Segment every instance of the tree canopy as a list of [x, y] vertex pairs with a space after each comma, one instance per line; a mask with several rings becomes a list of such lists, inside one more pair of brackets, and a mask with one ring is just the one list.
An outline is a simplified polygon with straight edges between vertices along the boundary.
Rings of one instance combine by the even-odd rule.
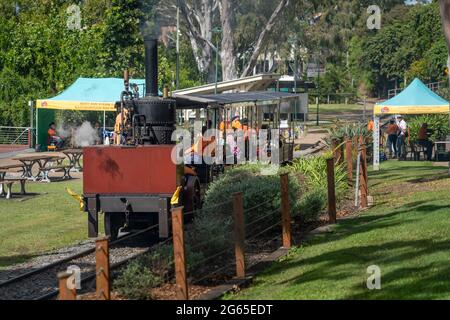
[[[216, 44], [219, 43], [219, 80], [252, 74], [254, 66], [263, 60], [271, 59], [273, 63], [262, 71], [282, 73], [291, 72], [297, 58], [300, 77], [306, 79], [306, 65], [318, 58], [327, 71], [320, 81], [324, 94], [347, 93], [385, 97], [388, 89], [407, 83], [417, 76], [426, 82], [443, 81], [448, 52], [441, 24], [438, 1], [407, 6], [403, 0], [352, 1], [324, 0], [276, 0], [187, 0], [181, 1], [180, 58], [180, 88], [189, 87], [213, 81]], [[28, 100], [49, 97], [65, 89], [79, 77], [121, 77], [124, 69], [129, 69], [133, 77], [144, 77], [143, 27], [175, 26], [177, 0], [88, 0], [80, 1], [58, 0], [0, 0], [0, 125], [28, 125], [29, 119]], [[172, 29], [169, 33], [168, 46], [160, 46], [160, 83], [174, 87], [177, 56], [174, 41], [176, 35]], [[381, 10], [381, 30], [369, 30], [366, 24], [369, 14], [366, 9], [373, 4], [379, 5]], [[74, 3], [80, 10], [80, 28], [70, 28], [69, 24], [74, 22]]]

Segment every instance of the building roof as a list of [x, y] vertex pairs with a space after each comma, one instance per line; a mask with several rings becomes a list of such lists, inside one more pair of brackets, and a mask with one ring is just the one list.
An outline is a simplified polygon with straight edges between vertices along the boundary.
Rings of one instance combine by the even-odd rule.
[[[272, 83], [278, 81], [281, 75], [275, 74], [258, 74], [260, 75], [251, 76], [238, 79], [234, 80], [219, 82], [217, 84], [217, 92], [220, 93], [230, 91], [235, 91], [242, 92], [264, 90], [268, 88]], [[215, 83], [179, 90], [173, 92], [177, 95], [208, 94], [214, 94], [216, 85]]]
[[183, 108], [188, 109], [203, 108], [209, 106], [221, 106], [240, 103], [250, 103], [273, 102], [283, 100], [298, 99], [300, 95], [286, 92], [268, 91], [254, 91], [252, 92], [226, 93], [218, 94], [199, 94], [183, 95], [175, 94], [174, 97], [177, 101], [178, 108], [183, 109]]

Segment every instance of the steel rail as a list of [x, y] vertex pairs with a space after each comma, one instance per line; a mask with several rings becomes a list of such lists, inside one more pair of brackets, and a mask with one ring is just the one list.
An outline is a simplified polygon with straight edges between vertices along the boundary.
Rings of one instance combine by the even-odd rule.
[[[129, 257], [115, 263], [110, 266], [110, 270], [113, 270], [118, 268], [130, 261], [144, 254], [148, 253], [151, 249], [152, 248], [149, 248], [145, 250], [145, 251], [137, 253]], [[48, 300], [56, 297], [59, 293], [59, 289], [58, 289], [53, 290], [53, 291], [41, 296], [34, 299], [32, 300]], [[95, 270], [92, 272], [87, 276], [81, 279], [81, 284], [91, 281], [96, 278], [96, 274]]]
[[[56, 261], [36, 269], [7, 280], [0, 283], [0, 288], [11, 284], [23, 280], [32, 276], [66, 263], [70, 261], [78, 259], [91, 254], [95, 252], [95, 244], [94, 247], [83, 251], [76, 254]], [[110, 244], [111, 246], [119, 244], [131, 238], [133, 238], [148, 232], [159, 226], [155, 225], [148, 228], [132, 234], [123, 237], [115, 241]]]

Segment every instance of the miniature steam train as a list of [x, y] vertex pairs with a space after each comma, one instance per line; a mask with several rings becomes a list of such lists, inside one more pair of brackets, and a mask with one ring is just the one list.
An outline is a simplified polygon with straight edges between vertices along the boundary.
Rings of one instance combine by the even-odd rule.
[[88, 218], [88, 237], [98, 237], [99, 213], [104, 212], [105, 233], [113, 239], [117, 238], [120, 229], [139, 229], [159, 224], [159, 238], [167, 238], [169, 234], [169, 220], [171, 205], [171, 199], [177, 189], [181, 191], [179, 197], [179, 204], [184, 206], [186, 211], [191, 211], [200, 207], [200, 181], [197, 176], [184, 174], [184, 166], [173, 163], [171, 156], [174, 142], [170, 141], [176, 125], [176, 100], [158, 96], [158, 75], [157, 39], [144, 39], [145, 47], [146, 84], [145, 97], [139, 98], [130, 91], [127, 78], [125, 81], [125, 90], [121, 95], [120, 107], [121, 125], [121, 132], [126, 139], [116, 146], [93, 146], [84, 148], [83, 195]]

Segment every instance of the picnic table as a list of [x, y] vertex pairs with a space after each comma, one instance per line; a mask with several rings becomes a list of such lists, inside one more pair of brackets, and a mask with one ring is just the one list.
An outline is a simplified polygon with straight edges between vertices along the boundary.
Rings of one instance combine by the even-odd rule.
[[80, 163], [81, 158], [83, 155], [83, 150], [81, 149], [67, 149], [62, 151], [67, 157], [69, 160], [73, 171], [78, 172], [82, 170], [82, 166]]
[[13, 169], [19, 169], [22, 171], [22, 175], [23, 175], [24, 167], [22, 164], [12, 164], [14, 165], [10, 165], [0, 166], [0, 179], [2, 179], [5, 177], [6, 173]]
[[[36, 181], [41, 178], [47, 182], [49, 182], [48, 177], [45, 173], [45, 169], [50, 162], [60, 161], [64, 159], [64, 157], [52, 155], [38, 155], [36, 156], [30, 156], [16, 157], [12, 159], [20, 162], [23, 164], [23, 172], [22, 177], [29, 180]], [[35, 165], [38, 165], [39, 170], [37, 174], [33, 176], [32, 170]]]
[[[6, 196], [6, 199], [10, 199], [12, 196], [12, 185], [16, 182], [20, 182], [21, 188], [21, 193], [22, 195], [26, 194], [25, 187], [25, 183], [26, 179], [19, 177], [6, 177], [6, 174], [10, 172], [15, 169], [19, 169], [22, 171], [18, 173], [23, 175], [24, 169], [23, 164], [16, 164], [12, 165], [0, 166], [0, 196]], [[17, 173], [17, 171], [13, 171], [11, 172]]]

